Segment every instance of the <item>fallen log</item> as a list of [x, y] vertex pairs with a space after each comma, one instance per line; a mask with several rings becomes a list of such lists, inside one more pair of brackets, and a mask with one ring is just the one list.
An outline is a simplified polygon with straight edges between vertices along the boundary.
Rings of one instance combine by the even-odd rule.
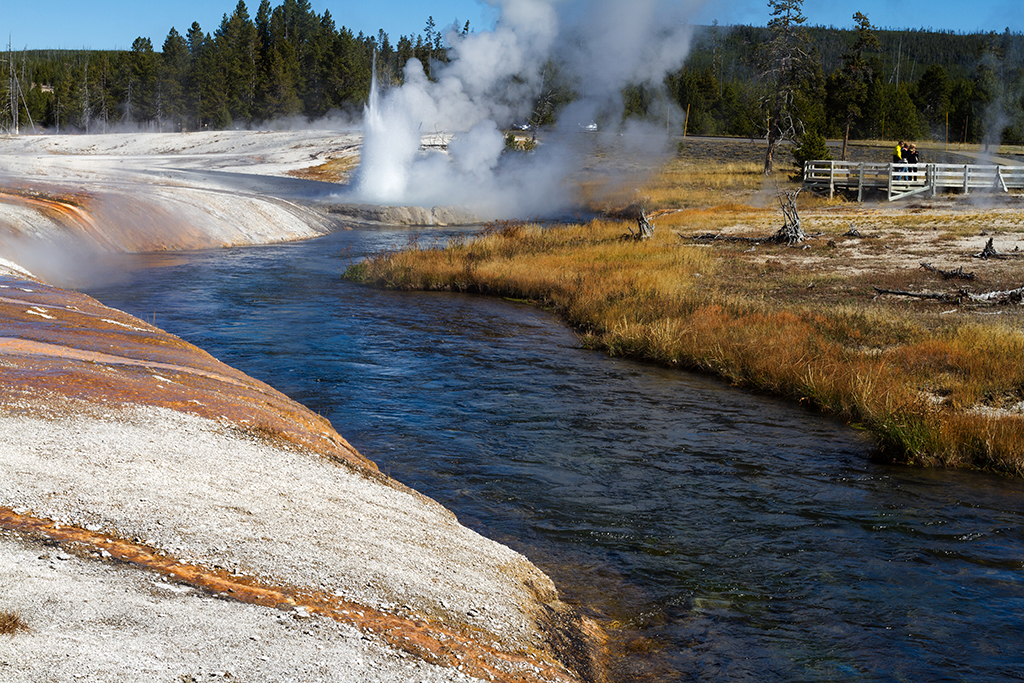
[[940, 301], [948, 303], [960, 303], [964, 293], [960, 292], [954, 295], [949, 293], [917, 292], [912, 292], [904, 290], [896, 290], [874, 286], [873, 289], [880, 295], [891, 295], [902, 296], [919, 299]]
[[719, 233], [703, 233], [691, 236], [687, 238], [677, 231], [677, 235], [684, 239], [689, 239], [694, 241], [717, 242], [740, 242], [750, 244], [761, 244], [769, 241], [769, 237], [749, 237], [730, 235], [726, 235]]
[[1020, 304], [1024, 301], [1024, 286], [1013, 290], [997, 291], [988, 292], [983, 294], [971, 295], [971, 300], [976, 302], [997, 305]]
[[961, 289], [954, 293], [950, 292], [914, 292], [876, 287], [872, 288], [880, 295], [887, 295], [902, 296], [924, 300], [932, 300], [963, 305], [982, 306], [1017, 305], [1024, 303], [1024, 287], [1017, 288], [1012, 290], [995, 291], [977, 294]]

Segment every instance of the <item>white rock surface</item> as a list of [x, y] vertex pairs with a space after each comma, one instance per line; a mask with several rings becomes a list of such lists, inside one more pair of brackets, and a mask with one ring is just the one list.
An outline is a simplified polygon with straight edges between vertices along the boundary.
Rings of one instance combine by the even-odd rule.
[[[142, 543], [186, 562], [253, 577], [267, 584], [322, 591], [389, 613], [444, 625], [504, 652], [548, 652], [536, 614], [558, 599], [551, 581], [524, 557], [465, 528], [441, 505], [380, 476], [367, 476], [304, 449], [263, 442], [226, 423], [150, 406], [115, 407], [51, 396], [7, 397], [0, 401], [0, 508]], [[461, 681], [469, 678], [457, 668], [433, 666], [353, 627], [323, 617], [217, 599], [195, 588], [163, 580], [158, 573], [111, 561], [100, 553], [75, 553], [18, 532], [0, 530], [0, 612], [18, 612], [29, 630], [0, 637], [0, 681], [18, 683], [92, 681], [267, 681], [297, 683], [328, 681]], [[0, 138], [0, 187], [40, 183], [125, 201], [129, 216], [141, 206], [155, 207], [216, 243], [259, 243], [312, 236], [324, 230], [315, 215], [287, 198], [308, 188], [278, 174], [358, 151], [358, 139], [349, 133], [231, 133]], [[23, 197], [0, 194], [0, 275], [24, 280], [29, 265], [10, 245], [35, 244], [49, 258], [64, 229]], [[551, 679], [528, 661], [516, 663], [531, 681]], [[135, 239], [130, 221], [119, 226], [125, 240]], [[103, 204], [88, 220], [104, 221]]]

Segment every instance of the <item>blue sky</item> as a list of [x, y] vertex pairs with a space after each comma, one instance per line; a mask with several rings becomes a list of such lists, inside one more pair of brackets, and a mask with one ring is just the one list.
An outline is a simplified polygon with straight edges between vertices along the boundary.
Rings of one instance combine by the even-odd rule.
[[[128, 49], [137, 36], [149, 37], [158, 51], [172, 26], [183, 34], [195, 20], [210, 34], [217, 28], [224, 14], [233, 12], [238, 0], [44, 0], [37, 2], [22, 0], [0, 0], [0, 40], [5, 48], [9, 39], [14, 49], [62, 48]], [[925, 28], [970, 32], [981, 30], [1002, 32], [1005, 28], [1024, 33], [1024, 14], [1019, 0], [858, 0], [848, 3], [819, 0], [805, 0], [804, 12], [811, 24], [851, 27], [854, 11], [865, 12], [875, 26], [887, 28]], [[337, 24], [347, 26], [355, 32], [375, 33], [382, 28], [395, 40], [400, 35], [421, 33], [428, 16], [433, 16], [439, 26], [469, 20], [476, 29], [492, 26], [496, 13], [488, 4], [472, 0], [312, 0], [311, 5], [319, 13], [329, 9]], [[697, 19], [701, 24], [717, 20], [722, 24], [746, 23], [763, 25], [767, 19], [767, 3], [762, 0], [720, 0], [707, 2]], [[246, 0], [250, 15], [254, 16], [261, 0]], [[271, 0], [273, 6], [281, 0]]]

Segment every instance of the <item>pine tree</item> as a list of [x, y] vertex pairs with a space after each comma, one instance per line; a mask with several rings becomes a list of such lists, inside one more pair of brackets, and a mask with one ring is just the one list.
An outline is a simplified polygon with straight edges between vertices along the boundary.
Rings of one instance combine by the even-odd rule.
[[950, 111], [950, 98], [952, 86], [945, 69], [941, 65], [931, 64], [917, 82], [914, 98], [915, 104], [934, 129], [940, 129], [944, 132], [946, 117]]
[[231, 17], [225, 16], [216, 35], [216, 48], [220, 58], [220, 65], [223, 70], [223, 81], [226, 88], [225, 101], [230, 117], [235, 120], [251, 122], [254, 114], [256, 95], [258, 46], [256, 28], [250, 18], [244, 0], [239, 1]]
[[844, 54], [842, 67], [831, 75], [826, 89], [843, 130], [843, 142], [841, 160], [846, 161], [851, 127], [861, 116], [869, 95], [869, 88], [876, 75], [871, 65], [865, 57], [865, 51], [878, 51], [880, 44], [866, 15], [856, 12], [853, 16], [856, 26], [856, 40], [850, 49]]
[[129, 56], [125, 105], [125, 120], [143, 123], [152, 121], [157, 117], [160, 103], [157, 94], [157, 57], [153, 50], [152, 42], [149, 38], [139, 37], [133, 43]]
[[185, 98], [186, 80], [190, 59], [187, 41], [172, 27], [162, 47], [159, 74], [160, 90], [164, 104], [164, 118], [172, 124], [174, 130], [181, 130], [184, 125], [186, 107]]
[[810, 82], [817, 77], [817, 71], [808, 36], [803, 26], [806, 19], [802, 13], [802, 0], [770, 0], [771, 16], [768, 25], [771, 35], [770, 39], [762, 45], [758, 55], [760, 77], [768, 88], [762, 100], [762, 106], [767, 118], [767, 147], [764, 164], [764, 174], [771, 174], [774, 169], [774, 156], [776, 148], [782, 139], [798, 139], [805, 130], [805, 93]]

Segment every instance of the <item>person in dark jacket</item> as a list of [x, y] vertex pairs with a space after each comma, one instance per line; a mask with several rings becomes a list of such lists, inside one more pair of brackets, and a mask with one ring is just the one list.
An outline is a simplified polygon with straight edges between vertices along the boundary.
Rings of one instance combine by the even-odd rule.
[[915, 144], [910, 144], [905, 159], [907, 165], [907, 169], [912, 173], [906, 178], [909, 180], [916, 180], [918, 179], [915, 174], [917, 165], [919, 162], [919, 156]]

